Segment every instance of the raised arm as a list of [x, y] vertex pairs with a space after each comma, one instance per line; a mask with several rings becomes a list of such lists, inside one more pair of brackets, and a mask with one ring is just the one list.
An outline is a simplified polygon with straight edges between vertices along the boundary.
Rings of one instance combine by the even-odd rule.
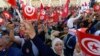
[[6, 27], [7, 27], [7, 30], [9, 30], [9, 37], [11, 42], [15, 42], [19, 44], [23, 43], [22, 42], [21, 38], [19, 37], [16, 38], [14, 35], [14, 24], [12, 23], [13, 24], [9, 23], [8, 23]]
[[29, 35], [30, 39], [34, 39], [34, 38], [36, 34], [36, 33], [33, 26], [31, 21], [24, 21], [23, 23], [25, 26], [26, 30], [25, 30], [28, 35]]

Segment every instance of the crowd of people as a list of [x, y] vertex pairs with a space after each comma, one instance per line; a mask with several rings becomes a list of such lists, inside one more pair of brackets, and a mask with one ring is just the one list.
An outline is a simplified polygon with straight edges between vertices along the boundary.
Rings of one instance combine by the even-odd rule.
[[[75, 31], [75, 30], [80, 29], [84, 32], [90, 34], [92, 34], [96, 36], [100, 36], [100, 11], [94, 11], [93, 8], [89, 8], [90, 12], [89, 13], [85, 11], [81, 11], [81, 7], [79, 6], [71, 6], [70, 8], [69, 6], [68, 16], [64, 17], [60, 16], [56, 18], [58, 19], [54, 21], [51, 15], [51, 14], [57, 10], [58, 10], [59, 14], [62, 9], [63, 11], [63, 8], [61, 7], [50, 7], [49, 9], [45, 8], [46, 13], [49, 17], [49, 18], [45, 20], [41, 20], [43, 19], [33, 21], [29, 20], [29, 21], [25, 19], [21, 22], [18, 15], [14, 9], [12, 8], [6, 9], [6, 8], [2, 11], [0, 13], [0, 19], [4, 19], [4, 22], [2, 23], [0, 23], [0, 56], [84, 56], [88, 55], [83, 52], [82, 51], [79, 45], [77, 35]], [[8, 11], [12, 16], [12, 18], [8, 19], [1, 13], [4, 11]], [[38, 7], [38, 13], [40, 9]], [[21, 13], [21, 8], [20, 11]]]

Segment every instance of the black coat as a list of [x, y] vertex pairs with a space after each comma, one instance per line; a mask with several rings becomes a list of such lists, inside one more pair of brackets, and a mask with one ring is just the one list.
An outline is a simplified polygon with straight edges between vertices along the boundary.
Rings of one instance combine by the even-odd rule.
[[[44, 43], [40, 38], [42, 37], [37, 36], [36, 35], [34, 39], [32, 39], [32, 41], [38, 49], [39, 53], [39, 56], [59, 56], [57, 55], [56, 55], [50, 47], [45, 44]], [[25, 40], [25, 42], [22, 48], [23, 56], [34, 56], [32, 48], [32, 42], [31, 44], [30, 40]]]
[[36, 37], [32, 40], [38, 49], [39, 51], [39, 56], [56, 56], [56, 55], [50, 47], [44, 44], [44, 42], [39, 38], [41, 37], [35, 36]]

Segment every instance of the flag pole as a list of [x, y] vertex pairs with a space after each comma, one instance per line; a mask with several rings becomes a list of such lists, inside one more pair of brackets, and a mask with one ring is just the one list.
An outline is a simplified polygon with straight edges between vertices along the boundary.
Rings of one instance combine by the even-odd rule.
[[23, 21], [22, 17], [18, 9], [15, 9], [18, 14], [19, 18], [20, 18], [20, 22], [24, 22]]
[[[15, 8], [16, 13], [17, 12], [20, 19], [20, 22], [24, 22], [23, 21], [22, 17], [18, 9]], [[6, 2], [8, 1], [3, 0]], [[7, 4], [9, 5], [8, 2]]]

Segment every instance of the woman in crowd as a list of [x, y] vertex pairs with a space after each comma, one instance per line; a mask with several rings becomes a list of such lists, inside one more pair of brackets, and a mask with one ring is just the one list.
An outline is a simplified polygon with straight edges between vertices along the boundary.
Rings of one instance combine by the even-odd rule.
[[64, 46], [63, 41], [58, 38], [54, 38], [52, 41], [52, 48], [55, 54], [57, 54], [57, 56], [65, 56], [64, 53]]

